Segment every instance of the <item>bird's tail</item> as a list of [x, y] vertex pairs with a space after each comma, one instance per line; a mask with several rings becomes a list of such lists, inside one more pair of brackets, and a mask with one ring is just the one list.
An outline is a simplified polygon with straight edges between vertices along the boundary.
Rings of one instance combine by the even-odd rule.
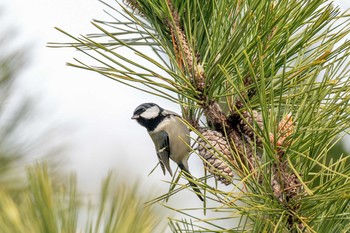
[[204, 201], [203, 196], [199, 188], [196, 184], [192, 182], [193, 178], [193, 177], [190, 173], [188, 169], [181, 163], [180, 162], [179, 166], [182, 171], [184, 171], [185, 176], [188, 178], [189, 183], [191, 186], [196, 195], [198, 196], [201, 201]]

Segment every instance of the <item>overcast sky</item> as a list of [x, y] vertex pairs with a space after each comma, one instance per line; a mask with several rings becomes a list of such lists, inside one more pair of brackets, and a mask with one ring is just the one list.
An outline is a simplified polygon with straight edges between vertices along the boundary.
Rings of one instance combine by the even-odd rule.
[[[29, 54], [30, 59], [28, 68], [22, 75], [23, 80], [21, 87], [23, 93], [38, 97], [43, 121], [46, 121], [53, 125], [66, 125], [68, 133], [63, 137], [70, 140], [71, 147], [67, 155], [69, 167], [78, 172], [81, 183], [87, 187], [95, 189], [99, 183], [98, 180], [105, 176], [109, 169], [129, 170], [130, 180], [142, 179], [150, 187], [158, 187], [161, 179], [169, 180], [169, 177], [163, 177], [159, 168], [152, 176], [147, 176], [157, 162], [153, 146], [144, 129], [130, 119], [133, 109], [143, 102], [154, 102], [178, 112], [179, 108], [173, 104], [153, 96], [144, 94], [93, 73], [65, 66], [65, 62], [70, 61], [78, 54], [74, 50], [46, 48], [46, 42], [64, 42], [68, 39], [53, 28], [59, 27], [75, 35], [89, 33], [95, 31], [89, 22], [93, 19], [103, 19], [108, 17], [103, 11], [104, 5], [96, 0], [0, 0], [0, 5], [8, 25], [17, 29], [19, 40], [30, 47]], [[190, 163], [190, 168], [193, 174], [201, 174], [202, 168], [198, 159], [192, 156]], [[343, 10], [350, 7], [349, 1], [340, 0], [336, 4], [340, 3]], [[111, 4], [117, 5], [113, 0], [105, 0]], [[166, 190], [168, 184], [161, 187]]]
[[[174, 104], [159, 98], [139, 92], [91, 72], [65, 66], [66, 61], [71, 61], [78, 55], [74, 50], [66, 49], [54, 49], [46, 47], [47, 42], [64, 42], [68, 39], [53, 28], [58, 27], [75, 35], [90, 33], [96, 31], [90, 24], [91, 19], [110, 19], [103, 11], [104, 5], [96, 0], [35, 0], [31, 1], [15, 0], [0, 0], [1, 9], [8, 26], [17, 30], [18, 44], [25, 44], [29, 46], [29, 64], [21, 76], [20, 93], [38, 98], [35, 104], [39, 106], [38, 119], [30, 127], [35, 133], [40, 127], [44, 128], [48, 125], [60, 128], [63, 134], [55, 139], [69, 142], [65, 160], [68, 168], [78, 173], [79, 187], [83, 190], [92, 193], [97, 191], [101, 180], [110, 169], [127, 174], [121, 177], [130, 183], [141, 179], [145, 193], [151, 192], [159, 195], [165, 193], [168, 189], [169, 185], [161, 180], [170, 181], [169, 175], [164, 177], [160, 168], [148, 177], [148, 175], [157, 163], [157, 157], [151, 140], [147, 135], [146, 130], [130, 119], [135, 108], [143, 102], [155, 102], [164, 107], [179, 112], [179, 107]], [[197, 197], [188, 191], [183, 191], [170, 201], [175, 202], [181, 199], [193, 204], [199, 201]], [[198, 158], [192, 156], [189, 163], [191, 172], [196, 175], [202, 174], [202, 164]], [[112, 0], [107, 0], [112, 4], [117, 4]], [[176, 166], [172, 164], [174, 170]]]

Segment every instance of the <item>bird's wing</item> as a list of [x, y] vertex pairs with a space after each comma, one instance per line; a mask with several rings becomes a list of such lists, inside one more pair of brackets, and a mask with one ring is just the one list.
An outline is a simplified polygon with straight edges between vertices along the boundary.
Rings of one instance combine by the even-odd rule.
[[159, 131], [161, 132], [152, 133], [151, 137], [153, 140], [157, 151], [157, 155], [162, 169], [165, 176], [166, 171], [165, 170], [165, 168], [166, 168], [171, 176], [172, 176], [172, 171], [169, 162], [170, 154], [169, 139], [168, 134], [164, 131]]

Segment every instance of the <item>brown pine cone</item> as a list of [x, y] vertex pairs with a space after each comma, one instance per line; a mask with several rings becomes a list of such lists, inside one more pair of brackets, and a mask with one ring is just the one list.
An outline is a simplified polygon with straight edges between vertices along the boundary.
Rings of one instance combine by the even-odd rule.
[[287, 161], [280, 161], [279, 163], [275, 163], [272, 170], [273, 173], [271, 179], [271, 183], [274, 194], [278, 199], [281, 202], [287, 202], [291, 199], [294, 198], [299, 195], [300, 196], [304, 191], [304, 189], [298, 177], [289, 167], [289, 165]]
[[[210, 173], [214, 174], [215, 179], [226, 185], [232, 183], [233, 172], [231, 168], [226, 164], [234, 162], [234, 160], [230, 150], [230, 146], [225, 137], [219, 132], [213, 130], [207, 129], [202, 129], [201, 133], [205, 139], [201, 138], [198, 139], [198, 148], [199, 154], [207, 161], [203, 161], [205, 167]], [[221, 155], [217, 154], [221, 152]]]
[[258, 112], [254, 110], [252, 112], [246, 111], [245, 110], [242, 114], [242, 117], [245, 119], [241, 119], [239, 123], [241, 127], [242, 132], [252, 140], [254, 140], [254, 137], [258, 145], [262, 146], [261, 143], [262, 143], [260, 139], [257, 137], [254, 136], [256, 136], [255, 133], [256, 132], [258, 128], [263, 129], [263, 121], [261, 113]]

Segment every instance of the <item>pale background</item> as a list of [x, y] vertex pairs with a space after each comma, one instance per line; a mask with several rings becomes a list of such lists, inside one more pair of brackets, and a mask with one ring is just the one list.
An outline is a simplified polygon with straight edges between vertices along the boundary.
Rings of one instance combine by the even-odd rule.
[[[65, 66], [65, 62], [71, 61], [78, 55], [74, 50], [62, 49], [54, 49], [46, 47], [47, 42], [64, 42], [68, 39], [53, 27], [58, 27], [74, 35], [90, 33], [96, 31], [89, 22], [93, 19], [104, 19], [109, 18], [103, 11], [106, 7], [96, 0], [0, 0], [0, 9], [3, 13], [2, 22], [6, 22], [7, 27], [14, 29], [17, 33], [15, 43], [28, 45], [28, 66], [21, 74], [21, 81], [17, 91], [19, 95], [36, 97], [37, 117], [28, 127], [29, 135], [34, 134], [48, 126], [57, 126], [61, 131], [61, 135], [56, 139], [68, 143], [68, 148], [65, 154], [65, 164], [67, 171], [77, 171], [80, 189], [92, 193], [97, 191], [101, 180], [110, 169], [127, 174], [121, 177], [131, 183], [137, 180], [142, 180], [142, 186], [146, 193], [150, 191], [161, 194], [167, 190], [168, 185], [160, 180], [170, 180], [169, 176], [164, 177], [159, 169], [148, 177], [148, 173], [153, 169], [157, 161], [153, 146], [145, 130], [130, 118], [135, 107], [144, 102], [155, 102], [166, 108], [179, 112], [179, 107], [170, 102], [135, 90], [93, 73]], [[196, 177], [202, 173], [202, 165], [198, 158], [192, 156], [189, 163], [191, 171]], [[185, 195], [187, 202], [198, 202], [196, 196], [188, 191], [184, 191], [174, 199], [183, 201]], [[334, 1], [344, 10], [350, 7], [350, 1]], [[117, 5], [113, 0], [105, 0], [110, 4]]]
[[[80, 56], [72, 49], [55, 49], [46, 47], [48, 42], [67, 42], [68, 38], [53, 28], [58, 27], [72, 34], [77, 35], [96, 32], [96, 29], [89, 23], [93, 19], [111, 19], [102, 11], [107, 8], [97, 0], [35, 0], [31, 1], [17, 0], [0, 0], [0, 8], [2, 12], [1, 23], [6, 22], [6, 26], [16, 32], [13, 36], [15, 45], [27, 45], [28, 64], [21, 74], [20, 85], [18, 85], [16, 95], [32, 97], [35, 101], [35, 116], [22, 133], [27, 137], [31, 137], [37, 133], [54, 127], [59, 133], [55, 139], [66, 146], [64, 154], [64, 168], [67, 173], [72, 171], [77, 172], [80, 190], [93, 194], [99, 191], [100, 181], [107, 175], [108, 171], [113, 170], [115, 174], [123, 174], [122, 179], [131, 184], [139, 180], [145, 193], [163, 194], [169, 189], [169, 184], [161, 181], [170, 181], [170, 175], [164, 176], [160, 169], [149, 175], [158, 160], [152, 143], [145, 129], [130, 119], [135, 108], [143, 102], [154, 102], [165, 108], [178, 112], [180, 108], [173, 103], [151, 95], [145, 94], [94, 73], [65, 66], [66, 61], [72, 62], [74, 57]], [[198, 198], [187, 190], [174, 197], [172, 201], [180, 200], [194, 204], [199, 202]], [[203, 172], [201, 161], [193, 155], [190, 159], [190, 171], [198, 177]], [[117, 3], [112, 0], [107, 1], [117, 7]], [[176, 166], [172, 163], [173, 171]]]

